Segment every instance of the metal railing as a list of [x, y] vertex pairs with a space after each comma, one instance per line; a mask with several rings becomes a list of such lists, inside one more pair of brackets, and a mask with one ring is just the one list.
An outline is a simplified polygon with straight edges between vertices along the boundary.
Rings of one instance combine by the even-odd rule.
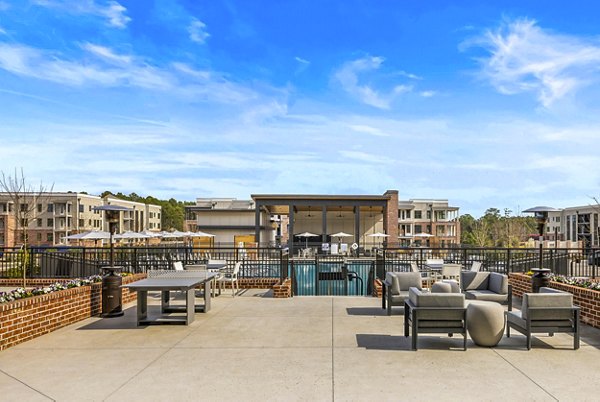
[[[292, 281], [292, 290], [294, 295], [370, 295], [374, 278], [383, 279], [387, 271], [409, 271], [412, 261], [422, 267], [429, 258], [443, 259], [447, 263], [459, 263], [468, 269], [474, 261], [482, 262], [481, 270], [504, 273], [515, 272], [525, 272], [538, 267], [548, 268], [554, 273], [569, 276], [597, 278], [600, 261], [600, 250], [564, 249], [476, 248], [404, 248], [379, 250], [369, 256], [317, 255], [311, 258], [295, 258], [281, 248], [189, 247], [178, 245], [168, 246], [163, 245], [151, 247], [116, 247], [114, 251], [115, 265], [123, 267], [123, 272], [142, 273], [150, 269], [172, 269], [174, 261], [181, 261], [184, 265], [206, 263], [210, 259], [225, 260], [229, 267], [242, 260], [239, 278], [276, 278], [282, 281], [289, 277]], [[71, 278], [91, 276], [102, 272], [101, 267], [109, 265], [110, 248], [62, 247], [31, 247], [26, 250], [19, 248], [0, 248], [0, 278], [21, 278], [25, 268], [27, 278]]]
[[[185, 265], [207, 263], [209, 259], [225, 260], [227, 265], [231, 267], [238, 261], [243, 261], [238, 277], [259, 278], [287, 278], [287, 268], [282, 273], [282, 267], [287, 267], [287, 253], [281, 249], [200, 248], [188, 247], [161, 247], [118, 247], [114, 249], [114, 265], [122, 267], [124, 272], [135, 273], [143, 273], [151, 269], [173, 269], [173, 262], [180, 261]], [[110, 249], [89, 247], [61, 247], [45, 248], [33, 247], [26, 250], [19, 248], [0, 248], [0, 278], [21, 278], [25, 269], [27, 278], [63, 278], [67, 279], [102, 274], [102, 267], [110, 265]]]

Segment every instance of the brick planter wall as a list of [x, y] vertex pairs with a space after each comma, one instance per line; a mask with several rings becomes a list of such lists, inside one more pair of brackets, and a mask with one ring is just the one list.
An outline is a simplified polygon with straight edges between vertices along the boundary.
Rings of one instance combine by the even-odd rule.
[[[46, 286], [52, 284], [59, 282], [59, 283], [63, 283], [68, 281], [68, 279], [62, 278], [39, 278], [31, 279], [27, 278], [26, 282], [27, 288], [38, 287]], [[5, 287], [15, 287], [13, 288], [22, 287], [23, 282], [22, 278], [0, 278], [0, 286]]]
[[273, 292], [273, 297], [276, 298], [286, 298], [291, 297], [292, 289], [291, 278], [286, 278], [283, 283], [274, 285], [272, 286]]
[[[588, 289], [557, 282], [550, 282], [549, 287], [560, 290], [566, 291], [573, 294], [574, 304], [581, 306], [580, 322], [600, 329], [600, 291]], [[513, 296], [522, 297], [523, 293], [531, 292], [531, 277], [523, 274], [511, 273], [509, 276], [510, 282], [513, 286]]]
[[[101, 283], [94, 284], [27, 298], [0, 304], [0, 350], [34, 338], [71, 324], [101, 313]], [[123, 289], [123, 304], [136, 300], [136, 292]], [[124, 284], [144, 278], [146, 274], [139, 274], [122, 278]], [[55, 283], [57, 280], [53, 280], [44, 284]]]

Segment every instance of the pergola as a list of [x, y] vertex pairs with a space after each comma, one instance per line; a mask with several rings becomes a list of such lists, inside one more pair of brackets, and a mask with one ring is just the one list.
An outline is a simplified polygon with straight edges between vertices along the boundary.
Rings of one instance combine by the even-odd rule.
[[293, 251], [293, 241], [295, 218], [300, 212], [307, 212], [321, 215], [321, 234], [323, 243], [327, 242], [327, 236], [330, 231], [327, 212], [354, 213], [354, 220], [353, 239], [359, 246], [361, 237], [360, 224], [361, 214], [381, 213], [383, 217], [383, 224], [386, 232], [391, 228], [397, 236], [397, 217], [395, 222], [388, 222], [389, 210], [397, 214], [397, 205], [389, 205], [393, 195], [387, 193], [383, 195], [282, 195], [272, 194], [251, 196], [255, 204], [255, 237], [260, 244], [260, 215], [262, 211], [270, 215], [287, 215], [289, 219], [289, 233], [288, 246], [291, 254]]

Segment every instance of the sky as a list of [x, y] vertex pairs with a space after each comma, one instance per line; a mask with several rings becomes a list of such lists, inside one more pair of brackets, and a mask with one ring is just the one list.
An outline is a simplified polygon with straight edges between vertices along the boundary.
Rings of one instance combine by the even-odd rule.
[[199, 197], [232, 197], [249, 200], [251, 194], [382, 194], [389, 189], [398, 189], [400, 199], [446, 199], [463, 214], [482, 215], [487, 208], [509, 209], [513, 215], [538, 204], [559, 208], [592, 204], [600, 192], [600, 3], [589, 1], [543, 1], [325, 0], [242, 1], [174, 0], [0, 0], [0, 170], [9, 175], [22, 168], [28, 182], [53, 186], [54, 191], [119, 192], [192, 201]]

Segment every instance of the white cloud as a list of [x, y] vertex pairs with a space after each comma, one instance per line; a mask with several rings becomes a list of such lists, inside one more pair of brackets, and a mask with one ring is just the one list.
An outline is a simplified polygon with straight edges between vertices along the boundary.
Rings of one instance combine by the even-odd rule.
[[[69, 60], [63, 55], [44, 51], [27, 46], [0, 43], [0, 68], [15, 74], [72, 86], [97, 85], [111, 87], [136, 87], [144, 89], [168, 91], [172, 94], [199, 101], [212, 101], [232, 104], [258, 100], [262, 95], [252, 88], [231, 81], [222, 73], [206, 70], [197, 70], [184, 63], [175, 63], [163, 68], [156, 67], [145, 62], [134, 55], [121, 55], [107, 47], [86, 43], [80, 46], [87, 52], [99, 58], [97, 63], [82, 59]], [[272, 88], [264, 88], [265, 97], [285, 97], [285, 91], [278, 91]], [[258, 103], [252, 106], [261, 106]]]
[[0, 25], [0, 34], [4, 35], [5, 34], [6, 34], [5, 28], [4, 30]]
[[200, 44], [204, 44], [206, 40], [210, 35], [206, 30], [206, 24], [203, 22], [193, 17], [189, 27], [188, 25], [188, 30], [189, 36], [192, 41]]
[[432, 90], [428, 90], [426, 91], [421, 91], [419, 94], [420, 96], [428, 98], [428, 97], [432, 97], [436, 95], [437, 93], [437, 92]]
[[374, 136], [376, 136], [385, 137], [390, 135], [385, 133], [380, 130], [380, 129], [366, 125], [349, 125], [348, 127], [357, 132], [368, 134]]
[[94, 0], [80, 0], [76, 1], [66, 0], [34, 0], [34, 3], [40, 6], [57, 9], [71, 14], [80, 15], [92, 15], [104, 18], [109, 26], [121, 29], [126, 27], [132, 19], [125, 14], [127, 9], [119, 3], [113, 0], [109, 1], [104, 5], [97, 4]]
[[310, 64], [310, 61], [307, 60], [297, 56], [296, 55], [295, 60], [298, 62], [302, 64]]
[[544, 30], [537, 25], [535, 21], [526, 19], [519, 19], [508, 23], [494, 31], [489, 31], [482, 37], [463, 43], [464, 47], [481, 46], [489, 52], [489, 57], [481, 59], [483, 74], [500, 93], [509, 94], [528, 92], [534, 93], [542, 105], [548, 107], [558, 100], [597, 80], [599, 71], [598, 66], [600, 59], [600, 43], [580, 37], [558, 34]]
[[132, 56], [122, 55], [116, 54], [112, 49], [102, 46], [89, 43], [82, 44], [83, 49], [89, 52], [106, 60], [119, 63], [129, 64], [132, 60]]
[[374, 57], [368, 56], [363, 58], [348, 62], [335, 72], [334, 77], [341, 85], [345, 91], [362, 102], [371, 106], [382, 109], [389, 109], [393, 101], [401, 94], [412, 91], [412, 87], [407, 85], [397, 85], [387, 92], [376, 89], [371, 84], [361, 84], [359, 81], [359, 76], [375, 72], [379, 70], [384, 60], [382, 57]]

